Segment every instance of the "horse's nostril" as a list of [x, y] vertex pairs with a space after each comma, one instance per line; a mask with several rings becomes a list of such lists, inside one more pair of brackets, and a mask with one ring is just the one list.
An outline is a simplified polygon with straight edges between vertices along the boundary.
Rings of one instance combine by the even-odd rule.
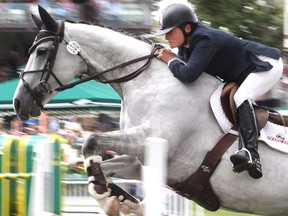
[[18, 99], [14, 99], [14, 108], [17, 113], [19, 113], [20, 107], [20, 101]]

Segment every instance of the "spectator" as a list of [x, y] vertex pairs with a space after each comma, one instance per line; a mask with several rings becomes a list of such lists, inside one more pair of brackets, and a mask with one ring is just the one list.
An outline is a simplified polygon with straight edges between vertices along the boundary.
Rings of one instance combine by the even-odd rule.
[[4, 124], [4, 119], [0, 117], [0, 135], [5, 135], [8, 133], [5, 131]]
[[59, 124], [59, 128], [56, 133], [60, 135], [61, 136], [66, 139], [67, 134], [68, 134], [65, 128], [65, 122], [64, 121], [60, 121]]
[[24, 134], [22, 130], [22, 121], [20, 120], [16, 117], [14, 117], [10, 122], [10, 131], [9, 129], [8, 134], [18, 136], [22, 136]]
[[10, 76], [10, 71], [8, 66], [6, 65], [0, 65], [0, 83], [3, 82], [8, 81]]

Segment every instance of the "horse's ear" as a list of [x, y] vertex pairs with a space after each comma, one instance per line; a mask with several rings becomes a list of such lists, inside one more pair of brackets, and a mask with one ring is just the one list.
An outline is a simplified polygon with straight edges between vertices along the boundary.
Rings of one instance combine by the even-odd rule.
[[31, 14], [31, 16], [38, 29], [41, 30], [41, 28], [43, 24], [42, 20], [35, 15], [33, 14]]
[[39, 5], [38, 4], [38, 8], [40, 16], [44, 24], [47, 28], [49, 30], [55, 32], [57, 31], [58, 26], [56, 22], [46, 10]]

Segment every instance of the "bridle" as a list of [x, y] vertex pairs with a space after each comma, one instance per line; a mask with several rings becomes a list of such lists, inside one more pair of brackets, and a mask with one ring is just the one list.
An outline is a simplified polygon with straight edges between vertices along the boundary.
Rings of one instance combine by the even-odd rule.
[[[19, 76], [23, 82], [24, 87], [26, 88], [40, 108], [43, 109], [41, 98], [45, 95], [65, 90], [73, 87], [81, 83], [97, 79], [97, 81], [104, 83], [119, 83], [128, 81], [135, 78], [139, 75], [146, 69], [150, 66], [152, 59], [158, 55], [154, 53], [163, 46], [156, 44], [152, 44], [152, 49], [150, 54], [129, 61], [113, 67], [109, 69], [94, 74], [83, 78], [77, 81], [63, 85], [52, 70], [56, 59], [58, 48], [60, 43], [64, 41], [68, 45], [70, 44], [64, 38], [64, 21], [60, 20], [56, 22], [58, 26], [56, 32], [50, 31], [45, 29], [41, 29], [34, 42], [29, 50], [29, 55], [35, 50], [38, 45], [44, 42], [48, 41], [52, 41], [52, 45], [50, 46], [47, 58], [45, 63], [43, 69], [36, 70], [26, 71], [21, 72]], [[132, 64], [142, 61], [147, 59], [147, 62], [143, 66], [128, 74], [116, 79], [110, 80], [101, 80], [100, 76], [108, 72], [112, 71], [116, 69], [125, 67]], [[42, 73], [41, 77], [37, 86], [33, 91], [29, 84], [29, 83], [24, 80], [24, 75], [30, 73]], [[85, 74], [90, 74], [90, 69], [89, 62], [82, 56], [80, 52], [77, 52], [77, 54], [85, 63], [87, 67]], [[55, 79], [59, 86], [53, 90], [48, 82], [51, 75]]]

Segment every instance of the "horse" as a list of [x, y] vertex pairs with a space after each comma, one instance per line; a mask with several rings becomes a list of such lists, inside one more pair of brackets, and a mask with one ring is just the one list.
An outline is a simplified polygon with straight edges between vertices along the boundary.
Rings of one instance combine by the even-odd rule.
[[[155, 58], [156, 53], [151, 52], [153, 45], [150, 41], [110, 28], [80, 22], [76, 23], [60, 20], [55, 20], [46, 10], [39, 6], [40, 17], [32, 15], [34, 21], [40, 31], [29, 51], [30, 55], [25, 70], [20, 76], [19, 83], [15, 92], [13, 100], [14, 109], [20, 119], [24, 119], [39, 116], [45, 104], [61, 90], [65, 90], [75, 84], [68, 83], [77, 76], [82, 75], [84, 80], [93, 78], [97, 82], [107, 83], [121, 96], [120, 129], [115, 131], [93, 134], [83, 144], [83, 154], [86, 159], [95, 155], [101, 155], [106, 149], [118, 152], [122, 156], [102, 161], [100, 166], [105, 177], [114, 177], [126, 179], [141, 179], [141, 169], [144, 159], [144, 142], [147, 137], [158, 137], [167, 141], [167, 186], [176, 185], [184, 181], [197, 170], [205, 156], [225, 134], [213, 114], [210, 104], [210, 97], [223, 82], [203, 72], [198, 80], [192, 83], [183, 83], [174, 77], [165, 63]], [[237, 139], [223, 155], [219, 164], [210, 179], [211, 186], [219, 200], [221, 208], [239, 212], [263, 215], [287, 215], [288, 209], [288, 184], [286, 180], [288, 176], [288, 158], [285, 153], [274, 150], [259, 140], [259, 146], [264, 176], [260, 179], [252, 179], [247, 172], [233, 173], [229, 157], [239, 148]], [[138, 59], [130, 64], [123, 64], [134, 59]], [[140, 73], [139, 70], [144, 65], [148, 65]]]

